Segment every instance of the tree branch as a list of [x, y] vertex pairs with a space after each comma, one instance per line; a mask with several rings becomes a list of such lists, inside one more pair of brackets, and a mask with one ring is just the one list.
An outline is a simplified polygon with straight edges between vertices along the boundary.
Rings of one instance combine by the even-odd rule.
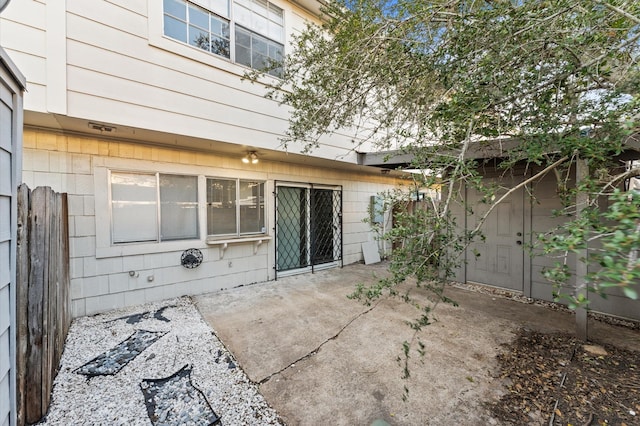
[[481, 217], [476, 226], [471, 233], [471, 235], [475, 235], [483, 225], [489, 215], [495, 208], [498, 205], [514, 192], [524, 186], [543, 176], [550, 171], [554, 169], [558, 166], [570, 158], [565, 156], [555, 162], [533, 176], [516, 185], [511, 188], [504, 194], [495, 202], [491, 204], [489, 209]]
[[637, 24], [640, 24], [640, 18], [637, 17], [613, 5], [608, 3], [601, 0], [596, 0], [596, 3], [600, 4], [612, 11], [621, 15], [631, 20]]

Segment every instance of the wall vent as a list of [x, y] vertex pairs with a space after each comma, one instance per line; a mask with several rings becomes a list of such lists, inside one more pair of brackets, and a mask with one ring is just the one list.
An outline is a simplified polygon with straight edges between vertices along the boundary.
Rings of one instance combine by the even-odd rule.
[[103, 133], [113, 133], [116, 131], [116, 127], [97, 123], [89, 122], [88, 126], [89, 126], [90, 129], [102, 132]]

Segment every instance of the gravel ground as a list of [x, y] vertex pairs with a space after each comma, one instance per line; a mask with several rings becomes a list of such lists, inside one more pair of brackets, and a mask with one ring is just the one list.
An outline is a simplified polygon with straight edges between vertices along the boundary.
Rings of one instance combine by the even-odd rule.
[[[138, 306], [74, 320], [67, 338], [59, 372], [55, 380], [51, 404], [47, 415], [40, 424], [47, 425], [89, 424], [96, 425], [209, 424], [212, 416], [184, 418], [184, 414], [189, 412], [189, 401], [193, 400], [199, 413], [208, 404], [220, 419], [220, 425], [282, 425], [281, 421], [275, 411], [269, 407], [255, 385], [250, 381], [234, 359], [203, 320], [189, 297], [172, 300]], [[81, 367], [122, 343], [140, 330], [165, 333], [114, 374], [88, 376], [82, 373]], [[173, 405], [183, 411], [150, 420], [141, 386], [145, 382], [168, 378], [188, 365], [191, 370], [191, 382], [199, 392], [171, 380], [165, 382], [177, 384], [169, 393], [176, 401]], [[207, 399], [202, 401], [201, 394]]]

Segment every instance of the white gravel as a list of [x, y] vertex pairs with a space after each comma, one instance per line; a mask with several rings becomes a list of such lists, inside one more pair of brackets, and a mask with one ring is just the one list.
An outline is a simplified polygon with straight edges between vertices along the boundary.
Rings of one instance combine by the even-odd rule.
[[[185, 297], [156, 303], [146, 304], [89, 317], [79, 318], [73, 321], [66, 343], [59, 372], [55, 380], [51, 403], [48, 414], [40, 424], [47, 425], [89, 424], [94, 425], [151, 425], [140, 385], [144, 379], [156, 379], [168, 377], [188, 364], [192, 367], [191, 381], [204, 395], [223, 425], [282, 425], [281, 421], [274, 410], [269, 407], [255, 385], [250, 382], [233, 357], [220, 342], [211, 329], [203, 320], [191, 300]], [[117, 345], [133, 334], [137, 330], [168, 332], [115, 374], [89, 378], [74, 371], [84, 364]], [[161, 312], [170, 322], [161, 321], [149, 314], [137, 323], [130, 324], [124, 319], [117, 318], [148, 311], [152, 313], [166, 306], [172, 306]], [[179, 424], [198, 424], [195, 422], [182, 422]]]

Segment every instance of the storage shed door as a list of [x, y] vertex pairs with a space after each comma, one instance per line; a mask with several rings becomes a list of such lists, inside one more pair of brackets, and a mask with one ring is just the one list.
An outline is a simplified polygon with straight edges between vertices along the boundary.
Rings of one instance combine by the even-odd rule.
[[[522, 188], [515, 191], [489, 214], [482, 228], [484, 240], [478, 239], [467, 248], [467, 281], [505, 288], [522, 292], [524, 288], [524, 247], [524, 192]], [[481, 201], [482, 196], [472, 189], [467, 189], [467, 202], [474, 212], [468, 216], [467, 227], [470, 231], [475, 228], [482, 216], [487, 212], [489, 205]], [[516, 183], [509, 179], [500, 179], [500, 185], [504, 187], [496, 196], [497, 199]]]

